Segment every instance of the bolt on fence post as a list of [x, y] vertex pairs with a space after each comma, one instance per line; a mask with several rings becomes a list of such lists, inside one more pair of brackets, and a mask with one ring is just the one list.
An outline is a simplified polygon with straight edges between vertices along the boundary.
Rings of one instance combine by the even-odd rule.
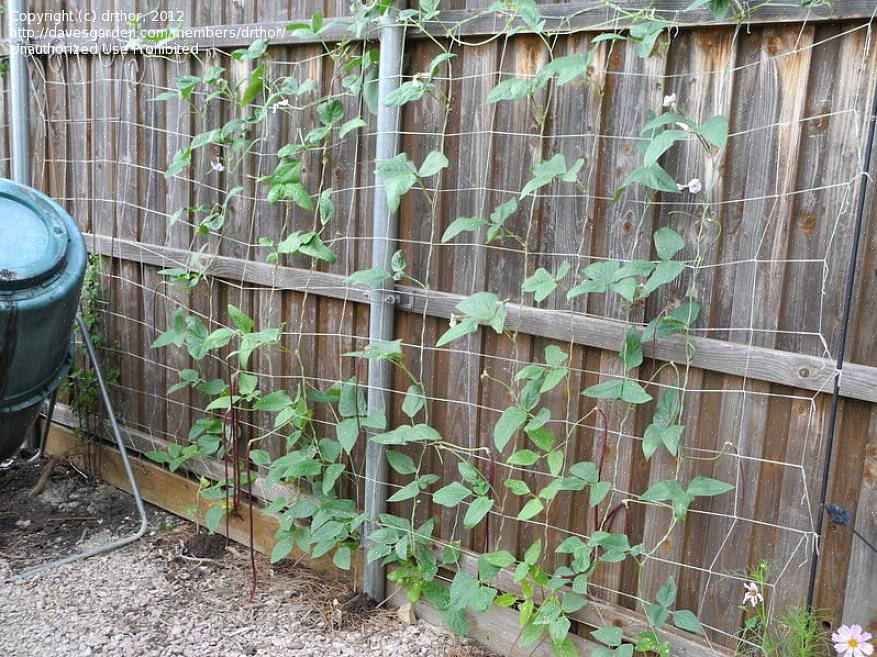
[[[381, 19], [379, 42], [378, 98], [376, 150], [375, 162], [391, 159], [398, 153], [400, 108], [386, 106], [383, 99], [400, 85], [404, 36], [404, 27], [396, 23], [395, 9], [391, 8]], [[397, 215], [390, 211], [382, 180], [376, 176], [374, 189], [371, 266], [390, 272], [397, 232]], [[379, 516], [386, 509], [387, 487], [387, 464], [384, 447], [369, 440], [366, 448], [365, 511], [367, 518], [364, 547], [368, 548], [368, 536], [375, 528]], [[369, 342], [392, 340], [394, 333], [394, 303], [390, 282], [383, 281], [369, 292]], [[389, 360], [370, 361], [368, 369], [367, 414], [384, 414], [389, 402], [392, 372]], [[365, 564], [363, 589], [373, 600], [382, 601], [385, 596], [385, 571], [379, 561]]]
[[9, 72], [11, 147], [11, 178], [21, 184], [30, 185], [31, 162], [29, 132], [29, 79], [27, 67], [27, 60], [23, 47], [27, 43], [21, 31], [28, 25], [24, 17], [26, 0], [8, 0], [6, 5], [9, 37]]

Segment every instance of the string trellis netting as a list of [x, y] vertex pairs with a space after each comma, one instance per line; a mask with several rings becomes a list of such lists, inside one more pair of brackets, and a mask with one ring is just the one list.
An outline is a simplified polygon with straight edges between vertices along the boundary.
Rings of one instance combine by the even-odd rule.
[[[512, 2], [481, 10], [447, 10], [424, 3], [400, 13], [369, 5], [341, 21], [295, 12], [282, 38], [175, 53], [171, 39], [156, 53], [35, 52], [30, 59], [36, 117], [34, 181], [76, 216], [103, 262], [107, 337], [121, 366], [114, 390], [134, 448], [161, 462], [208, 478], [200, 500], [211, 529], [259, 498], [281, 517], [273, 559], [300, 550], [358, 572], [371, 560], [387, 564], [391, 588], [430, 602], [458, 632], [489, 609], [515, 608], [519, 644], [542, 642], [564, 655], [582, 638], [621, 653], [613, 623], [632, 641], [669, 641], [681, 655], [703, 642], [716, 651], [757, 648], [757, 635], [741, 630], [744, 583], [759, 580], [768, 617], [805, 602], [817, 533], [836, 358], [875, 65], [868, 14], [825, 22], [831, 8], [787, 9], [797, 23], [761, 24], [758, 11], [736, 22], [718, 8], [665, 13], [592, 3], [583, 9]], [[865, 452], [875, 395], [868, 289], [859, 282], [844, 378], [832, 496], [854, 508], [859, 492]], [[836, 623], [859, 593], [843, 591], [850, 560], [862, 564], [857, 548], [830, 533], [822, 539], [817, 601]], [[404, 30], [402, 77], [382, 80], [377, 36]], [[365, 457], [367, 441], [383, 446], [388, 475], [370, 482]], [[394, 331], [377, 339], [368, 317], [377, 304], [393, 305]], [[388, 261], [374, 261], [376, 226], [388, 245]], [[385, 510], [368, 497], [384, 485], [389, 497]], [[380, 117], [399, 115], [398, 129], [379, 130]], [[367, 374], [383, 367], [391, 373], [382, 386]], [[872, 243], [866, 240], [862, 262], [873, 262]]]

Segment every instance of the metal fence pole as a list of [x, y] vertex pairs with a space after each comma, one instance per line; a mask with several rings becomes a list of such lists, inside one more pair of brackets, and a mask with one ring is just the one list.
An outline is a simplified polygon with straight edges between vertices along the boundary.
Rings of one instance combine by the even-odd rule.
[[22, 48], [26, 41], [20, 32], [27, 24], [24, 18], [26, 0], [7, 0], [7, 14], [10, 52], [9, 57], [10, 120], [11, 132], [11, 167], [13, 180], [26, 185], [30, 185], [31, 159], [29, 132], [29, 81], [26, 55]]
[[817, 509], [814, 547], [811, 559], [807, 595], [807, 607], [812, 610], [817, 581], [826, 503], [828, 496], [828, 487], [831, 474], [832, 457], [839, 411], [840, 382], [846, 357], [846, 348], [850, 321], [853, 309], [856, 275], [864, 226], [871, 165], [877, 127], [877, 85], [875, 85], [868, 118], [861, 177], [853, 229], [853, 239], [847, 273], [842, 321], [836, 352], [836, 371], [833, 388], [829, 423], [823, 457], [823, 469], [820, 487], [819, 508]]
[[[399, 108], [385, 107], [384, 98], [400, 85], [404, 36], [404, 27], [395, 24], [395, 16], [392, 10], [381, 18], [376, 151], [375, 162], [391, 159], [397, 154], [399, 137]], [[374, 193], [372, 247], [372, 266], [390, 271], [397, 233], [397, 217], [389, 208], [382, 180], [377, 176]], [[387, 465], [384, 447], [369, 440], [366, 450], [365, 512], [368, 519], [365, 532], [365, 545], [368, 546], [368, 536], [375, 528], [378, 517], [386, 508], [386, 491]], [[370, 313], [369, 342], [392, 340], [394, 333], [394, 295], [391, 282], [383, 282], [370, 291], [369, 304]], [[369, 414], [384, 414], [388, 406], [392, 371], [388, 360], [369, 362], [367, 404]], [[385, 598], [385, 575], [383, 566], [376, 561], [365, 565], [363, 589], [373, 600], [380, 601]]]

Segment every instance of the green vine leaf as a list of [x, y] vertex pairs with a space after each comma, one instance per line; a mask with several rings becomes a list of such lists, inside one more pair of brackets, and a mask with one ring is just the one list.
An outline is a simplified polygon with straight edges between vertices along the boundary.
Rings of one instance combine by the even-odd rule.
[[703, 627], [693, 612], [689, 610], [679, 610], [672, 613], [673, 623], [677, 628], [685, 631], [703, 635], [704, 633]]
[[666, 607], [671, 607], [675, 602], [677, 594], [677, 587], [674, 578], [670, 577], [658, 590], [655, 597], [656, 602]]
[[648, 21], [634, 24], [630, 29], [630, 34], [632, 39], [637, 42], [635, 52], [639, 57], [644, 59], [650, 57], [653, 51], [656, 41], [665, 28], [666, 24], [652, 21]]
[[666, 130], [656, 135], [648, 144], [644, 153], [644, 158], [643, 165], [646, 167], [656, 165], [660, 157], [672, 146], [677, 142], [686, 140], [690, 136], [689, 132], [682, 130]]
[[286, 390], [279, 390], [270, 393], [262, 398], [254, 405], [253, 410], [268, 412], [280, 412], [293, 404], [292, 400]]
[[698, 476], [691, 480], [687, 490], [688, 494], [695, 497], [710, 496], [716, 496], [734, 490], [734, 486], [728, 483], [711, 478], [702, 476]]
[[241, 96], [240, 103], [240, 107], [245, 108], [251, 104], [262, 91], [265, 85], [264, 78], [267, 66], [263, 63], [255, 68], [248, 81]]
[[367, 122], [358, 117], [347, 121], [339, 127], [338, 135], [339, 139], [344, 137], [351, 132], [360, 128], [367, 126]]
[[517, 210], [517, 202], [514, 198], [501, 204], [494, 209], [490, 216], [490, 222], [486, 236], [486, 243], [490, 244], [498, 237], [503, 234], [503, 228], [505, 221]]
[[301, 182], [282, 182], [284, 183], [273, 184], [267, 196], [268, 202], [273, 205], [281, 201], [291, 201], [306, 211], [314, 211], [314, 206], [313, 201], [308, 191]]
[[486, 225], [487, 221], [479, 217], [459, 217], [452, 222], [443, 233], [441, 240], [442, 243], [446, 243], [458, 235], [463, 232], [475, 232], [482, 226]]
[[320, 194], [318, 204], [320, 223], [324, 226], [331, 221], [335, 213], [335, 207], [332, 198], [334, 191], [332, 188], [325, 188]]
[[466, 318], [458, 323], [443, 334], [436, 343], [436, 347], [441, 347], [467, 334], [475, 333], [478, 329], [479, 322], [473, 318]]
[[227, 304], [227, 310], [230, 318], [237, 329], [243, 333], [248, 333], [252, 331], [255, 325], [254, 320], [245, 313], [232, 304]]
[[627, 332], [623, 346], [619, 354], [619, 358], [626, 372], [641, 365], [643, 361], [642, 343], [639, 330], [632, 326]]
[[648, 461], [653, 456], [658, 447], [663, 445], [672, 456], [677, 457], [679, 445], [684, 428], [684, 425], [672, 425], [664, 427], [653, 423], [646, 428], [643, 439], [642, 448], [644, 456]]
[[402, 197], [413, 187], [417, 180], [417, 171], [405, 153], [401, 153], [390, 159], [382, 161], [376, 167], [375, 174], [381, 178], [388, 202], [389, 210], [394, 213], [398, 210]]
[[530, 80], [511, 78], [500, 82], [489, 92], [486, 103], [491, 104], [504, 100], [519, 100], [524, 98], [532, 93], [532, 84]]
[[380, 267], [377, 267], [355, 272], [346, 278], [345, 282], [350, 285], [359, 285], [371, 287], [388, 279], [392, 279], [392, 274]]
[[678, 185], [671, 175], [658, 164], [653, 164], [649, 166], [642, 166], [635, 169], [630, 173], [616, 192], [613, 198], [613, 204], [618, 202], [625, 190], [633, 184], [640, 184], [650, 189], [657, 191], [674, 193], [679, 191]]
[[292, 537], [287, 535], [283, 537], [275, 543], [275, 545], [270, 556], [270, 561], [272, 564], [276, 563], [286, 557], [292, 551], [293, 545]]
[[720, 149], [724, 148], [727, 142], [729, 127], [728, 119], [724, 116], [718, 115], [709, 119], [698, 127], [696, 132], [707, 141], [714, 146]]
[[386, 96], [384, 100], [385, 106], [391, 108], [404, 106], [405, 104], [419, 100], [426, 94], [433, 90], [435, 86], [431, 81], [422, 79], [416, 79], [404, 82]]
[[478, 292], [464, 299], [457, 304], [456, 309], [465, 316], [464, 320], [453, 326], [440, 337], [436, 344], [438, 348], [464, 335], [476, 332], [479, 324], [487, 324], [497, 333], [502, 333], [507, 313], [505, 305], [493, 292]]
[[533, 498], [527, 502], [517, 515], [518, 520], [526, 521], [536, 516], [544, 510], [544, 506], [541, 500], [537, 498]]
[[312, 231], [306, 232], [300, 231], [296, 231], [277, 244], [276, 249], [278, 253], [291, 256], [304, 255], [333, 264], [335, 263], [336, 257], [333, 251], [327, 246], [323, 242], [318, 233]]
[[425, 407], [426, 401], [423, 389], [417, 384], [411, 384], [407, 390], [402, 405], [402, 410], [408, 417], [412, 419]]
[[541, 302], [546, 298], [557, 288], [559, 281], [563, 279], [569, 271], [570, 265], [568, 261], [563, 261], [558, 268], [557, 273], [553, 275], [544, 268], [537, 269], [534, 273], [523, 282], [522, 289], [523, 293], [533, 293], [535, 302]]
[[372, 361], [388, 360], [396, 362], [401, 361], [403, 357], [402, 346], [402, 339], [391, 340], [393, 341], [377, 340], [370, 343], [361, 351], [348, 352], [343, 356], [359, 358], [363, 358]]
[[585, 396], [600, 399], [619, 399], [634, 404], [642, 404], [651, 401], [652, 397], [648, 394], [640, 384], [634, 381], [626, 379], [618, 379], [589, 386], [581, 394]]
[[372, 441], [378, 444], [389, 445], [405, 445], [417, 443], [423, 443], [428, 444], [441, 442], [443, 437], [433, 428], [424, 424], [416, 424], [414, 425], [402, 425], [388, 432], [376, 435], [371, 437]]
[[613, 626], [606, 626], [591, 633], [596, 640], [605, 645], [611, 647], [615, 647], [621, 644], [623, 636], [623, 632], [622, 628]]
[[464, 518], [464, 528], [471, 529], [477, 526], [494, 505], [494, 500], [484, 496], [479, 496], [471, 503]]
[[360, 429], [360, 423], [358, 418], [346, 418], [335, 424], [336, 436], [338, 440], [345, 452], [350, 453], [356, 444]]
[[540, 455], [528, 449], [522, 449], [515, 452], [507, 459], [506, 463], [510, 465], [530, 466], [536, 463], [540, 459]]
[[619, 262], [614, 260], [608, 260], [591, 264], [586, 267], [583, 272], [587, 278], [567, 292], [567, 299], [571, 300], [581, 295], [593, 292], [601, 293], [606, 292], [611, 284], [617, 280], [621, 266]]
[[519, 407], [514, 406], [505, 409], [494, 427], [494, 445], [498, 451], [502, 451], [511, 439], [515, 433], [524, 423], [527, 418], [527, 413]]
[[386, 500], [389, 502], [398, 502], [413, 498], [419, 495], [421, 491], [420, 479], [415, 479], [398, 490]]
[[346, 546], [340, 546], [335, 552], [332, 559], [334, 564], [339, 568], [343, 570], [350, 570], [351, 566], [352, 552], [351, 548]]
[[655, 232], [653, 238], [657, 254], [660, 259], [664, 261], [672, 259], [685, 245], [685, 240], [675, 231], [666, 227], [662, 227]]
[[427, 178], [433, 176], [443, 169], [448, 167], [449, 162], [445, 155], [437, 151], [431, 151], [424, 160], [418, 172], [418, 176], [421, 178]]
[[454, 507], [458, 505], [471, 494], [470, 489], [458, 482], [453, 482], [439, 489], [433, 493], [433, 501], [436, 503], [446, 507]]
[[643, 286], [642, 291], [642, 296], [647, 296], [662, 286], [674, 281], [685, 269], [685, 263], [676, 261], [662, 261], [656, 265], [655, 270]]
[[527, 495], [531, 494], [531, 490], [528, 484], [521, 480], [513, 479], [509, 479], [504, 482], [504, 484], [514, 495], [519, 496]]
[[642, 338], [643, 342], [649, 342], [658, 337], [665, 337], [688, 331], [691, 324], [695, 322], [699, 315], [700, 309], [700, 304], [692, 300], [688, 300], [667, 314], [662, 315], [649, 323], [644, 330]]
[[576, 182], [578, 174], [584, 165], [584, 159], [577, 159], [569, 169], [567, 169], [565, 158], [563, 154], [557, 154], [549, 160], [543, 161], [535, 165], [532, 169], [533, 176], [524, 186], [518, 198], [522, 199], [556, 179], [571, 183]]
[[554, 59], [541, 70], [537, 76], [539, 87], [544, 86], [548, 79], [556, 76], [558, 85], [564, 85], [572, 81], [579, 76], [586, 75], [588, 71], [590, 56], [586, 59], [582, 54], [576, 53], [576, 54], [559, 57]]
[[417, 472], [417, 467], [414, 461], [409, 455], [393, 450], [387, 450], [386, 455], [390, 467], [396, 472], [401, 475], [409, 475]]
[[204, 517], [205, 525], [211, 532], [215, 532], [218, 528], [220, 523], [226, 514], [226, 510], [224, 504], [218, 504], [210, 507], [210, 508], [206, 513]]

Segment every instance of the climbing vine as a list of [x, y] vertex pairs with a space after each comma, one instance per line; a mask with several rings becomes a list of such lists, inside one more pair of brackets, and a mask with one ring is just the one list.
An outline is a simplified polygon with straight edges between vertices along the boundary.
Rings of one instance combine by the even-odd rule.
[[[114, 357], [118, 352], [118, 345], [110, 341], [105, 320], [105, 309], [107, 292], [101, 278], [103, 263], [99, 255], [93, 254], [89, 256], [80, 295], [80, 312], [96, 350], [102, 358], [101, 367], [106, 380], [111, 386], [117, 383], [120, 373]], [[100, 435], [104, 433], [102, 424], [105, 419], [101, 413], [100, 391], [95, 373], [88, 362], [86, 348], [80, 344], [76, 350], [74, 364], [62, 387], [63, 393], [66, 397], [69, 408], [77, 417], [79, 424], [76, 432], [82, 435]]]
[[[618, 349], [619, 375], [577, 391], [573, 383], [570, 354], [554, 344], [506, 381], [483, 374], [507, 392], [508, 402], [493, 427], [491, 447], [464, 448], [431, 426], [426, 402], [429, 385], [407, 364], [401, 340], [372, 343], [345, 356], [358, 363], [390, 363], [407, 382], [400, 409], [407, 421], [391, 428], [384, 414], [370, 413], [358, 376], [321, 388], [304, 378], [296, 389], [275, 389], [252, 365], [255, 353], [283, 349], [283, 326], [264, 326], [231, 303], [214, 331], [199, 316], [181, 308], [152, 346], [185, 349], [197, 367], [182, 370], [169, 395], [191, 388], [209, 399], [184, 444], [148, 454], [174, 470], [195, 457], [217, 457], [225, 462], [226, 478], [202, 483], [200, 494], [210, 505], [205, 521], [212, 530], [250, 501], [257, 468], [266, 468], [265, 484], [290, 483], [301, 493], [276, 499], [267, 509], [281, 518], [272, 560], [280, 560], [296, 548], [314, 557], [331, 554], [337, 567], [350, 569], [367, 525], [363, 512], [345, 493], [358, 474], [352, 454], [363, 438], [385, 446], [389, 467], [406, 482], [388, 498], [391, 503], [430, 497], [436, 506], [462, 510], [464, 530], [486, 526], [485, 550], [465, 567], [462, 544], [437, 539], [438, 518], [415, 522], [416, 502], [409, 517], [383, 513], [378, 528], [369, 534], [365, 559], [390, 566], [389, 578], [407, 590], [409, 601], [425, 598], [440, 610], [454, 631], [466, 633], [466, 611], [484, 612], [494, 605], [518, 610], [521, 646], [547, 639], [558, 656], [575, 655], [570, 617], [588, 604], [589, 583], [602, 566], [628, 561], [641, 569], [662, 545], [631, 544], [628, 531], [616, 531], [615, 518], [634, 504], [667, 510], [665, 541], [696, 500], [729, 493], [731, 484], [707, 477], [683, 478], [685, 430], [682, 420], [688, 371], [695, 346], [688, 333], [699, 315], [696, 274], [719, 228], [709, 200], [712, 180], [677, 181], [661, 164], [667, 152], [683, 143], [700, 148], [700, 159], [716, 158], [728, 139], [728, 120], [718, 115], [699, 123], [671, 93], [648, 114], [637, 142], [642, 163], [615, 190], [614, 204], [631, 188], [645, 189], [647, 202], [678, 197], [695, 208], [695, 234], [684, 236], [664, 225], [649, 236], [652, 259], [596, 260], [579, 272], [566, 260], [552, 269], [530, 267], [520, 293], [540, 304], [562, 286], [569, 302], [587, 295], [606, 295], [621, 306], [628, 321], [662, 290], [673, 284], [690, 292], [642, 323], [631, 321]], [[316, 13], [310, 21], [288, 25], [290, 33], [316, 39], [331, 29], [344, 28], [345, 38], [323, 47], [336, 68], [329, 95], [317, 98], [322, 86], [312, 79], [272, 78], [264, 39], [231, 55], [248, 73], [231, 76], [223, 67], [206, 64], [201, 74], [180, 76], [156, 101], [183, 101], [200, 116], [216, 103], [231, 103], [240, 110], [232, 120], [199, 134], [174, 155], [165, 174], [169, 179], [191, 169], [195, 152], [209, 150], [214, 171], [234, 172], [264, 139], [264, 127], [273, 113], [315, 117], [316, 125], [276, 151], [276, 168], [258, 179], [257, 190], [267, 201], [310, 216], [310, 226], [286, 233], [257, 236], [266, 262], [288, 265], [291, 257], [332, 264], [336, 259], [329, 229], [337, 215], [325, 168], [332, 148], [365, 128], [364, 112], [377, 110], [377, 52], [360, 38], [391, 6], [385, 1], [356, 5], [354, 18], [340, 25]], [[503, 79], [487, 95], [488, 105], [525, 103], [542, 136], [550, 117], [550, 94], [567, 84], [582, 82], [600, 87], [592, 67], [599, 50], [627, 40], [639, 58], [663, 57], [675, 27], [649, 10], [629, 11], [608, 1], [633, 27], [594, 37], [587, 52], [553, 57], [556, 34], [547, 33], [539, 8], [529, 0], [504, 0], [483, 11], [504, 18], [506, 39], [523, 27], [544, 42], [550, 61], [532, 77]], [[534, 163], [520, 193], [479, 215], [456, 217], [444, 230], [439, 241], [446, 244], [463, 237], [520, 249], [529, 263], [530, 228], [538, 191], [553, 184], [586, 198], [591, 192], [581, 177], [586, 158], [569, 162], [559, 154]], [[594, 511], [588, 537], [571, 536], [553, 548], [545, 538], [537, 538], [519, 554], [501, 547], [488, 519], [507, 496], [520, 498], [519, 522], [544, 518], [560, 494], [571, 494]], [[663, 450], [676, 464], [674, 477], [657, 482], [641, 494], [621, 494], [606, 455], [610, 419], [602, 408], [612, 404], [619, 433], [636, 408], [654, 401], [654, 411], [641, 442], [645, 460]], [[396, 13], [395, 20], [431, 39], [441, 52], [382, 101], [391, 108], [412, 105], [430, 97], [444, 109], [445, 127], [453, 104], [440, 76], [452, 77], [456, 47], [468, 45], [449, 24], [442, 39], [426, 28], [441, 14], [436, 0]], [[670, 654], [660, 631], [668, 625], [696, 634], [704, 632], [694, 612], [676, 606], [676, 584], [671, 577], [643, 607], [650, 628], [627, 643], [620, 628], [606, 625], [592, 632], [601, 656], [630, 657], [634, 652]], [[393, 212], [408, 194], [420, 194], [430, 210], [425, 220], [437, 226], [436, 190], [450, 162], [440, 146], [417, 162], [403, 152], [374, 166]], [[434, 344], [439, 348], [486, 328], [515, 342], [515, 331], [508, 326], [510, 300], [484, 289], [460, 301], [449, 327]], [[211, 237], [222, 235], [229, 209], [245, 189], [233, 186], [218, 202], [179, 209], [171, 220], [189, 222], [207, 249]], [[408, 281], [427, 290], [430, 285], [413, 277], [401, 251], [393, 257], [391, 271], [372, 267], [350, 274], [348, 285], [374, 287], [386, 281]], [[657, 366], [648, 380], [637, 379], [647, 345], [661, 338], [680, 341], [686, 359]], [[544, 399], [556, 389], [569, 400], [581, 395], [595, 402], [590, 411], [564, 422], [560, 433]], [[591, 426], [602, 435], [598, 460], [568, 462], [582, 428]], [[209, 278], [207, 270], [194, 266], [163, 270], [168, 280], [193, 289]], [[709, 8], [717, 18], [749, 12], [730, 0], [697, 0], [688, 9]], [[460, 479], [446, 483], [426, 468], [430, 455], [455, 464]], [[252, 413], [269, 414], [274, 420], [265, 432], [245, 432], [242, 419]], [[334, 434], [326, 437], [313, 421], [319, 411], [333, 418]], [[528, 216], [527, 234], [517, 234], [507, 221], [516, 214]], [[323, 167], [314, 173], [305, 164], [312, 155]], [[455, 572], [449, 585], [439, 576], [442, 570]], [[499, 465], [512, 474], [499, 482]], [[204, 374], [218, 362], [220, 376]]]

